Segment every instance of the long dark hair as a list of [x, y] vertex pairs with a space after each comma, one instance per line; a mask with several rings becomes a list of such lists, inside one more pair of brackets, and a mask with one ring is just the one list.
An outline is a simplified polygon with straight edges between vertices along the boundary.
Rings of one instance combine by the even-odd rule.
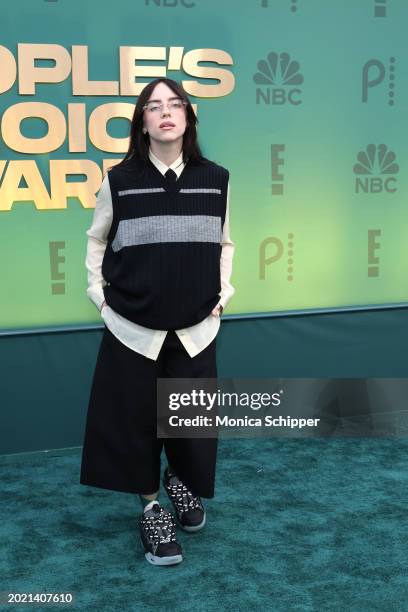
[[149, 99], [156, 85], [161, 82], [165, 83], [179, 97], [187, 103], [185, 107], [187, 127], [183, 135], [183, 162], [186, 163], [198, 164], [207, 163], [211, 161], [203, 156], [197, 139], [197, 133], [196, 126], [198, 121], [188, 96], [181, 84], [174, 80], [166, 77], [161, 77], [152, 81], [145, 86], [139, 95], [132, 118], [130, 129], [129, 148], [124, 158], [117, 164], [113, 167], [127, 166], [133, 161], [149, 162], [149, 152], [150, 138], [148, 133], [144, 134], [142, 130], [143, 126], [143, 107]]

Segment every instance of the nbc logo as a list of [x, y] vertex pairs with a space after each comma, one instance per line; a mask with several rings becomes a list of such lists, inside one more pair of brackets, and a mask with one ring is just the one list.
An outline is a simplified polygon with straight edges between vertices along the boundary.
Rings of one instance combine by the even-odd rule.
[[253, 75], [253, 79], [256, 84], [263, 87], [256, 87], [256, 102], [258, 105], [261, 101], [267, 105], [282, 105], [286, 103], [297, 105], [301, 104], [300, 96], [303, 91], [297, 86], [302, 85], [304, 79], [302, 75], [299, 71], [300, 67], [298, 62], [290, 59], [289, 53], [280, 53], [270, 52], [265, 59], [259, 60], [257, 64], [258, 71]]
[[369, 144], [365, 151], [360, 151], [357, 155], [358, 163], [354, 164], [353, 171], [357, 176], [355, 180], [355, 192], [358, 193], [362, 192], [367, 193], [381, 193], [385, 191], [391, 193], [396, 191], [396, 177], [391, 175], [397, 174], [399, 170], [399, 166], [395, 162], [396, 156], [394, 152], [389, 150], [386, 145], [382, 144], [377, 146], [373, 144]]

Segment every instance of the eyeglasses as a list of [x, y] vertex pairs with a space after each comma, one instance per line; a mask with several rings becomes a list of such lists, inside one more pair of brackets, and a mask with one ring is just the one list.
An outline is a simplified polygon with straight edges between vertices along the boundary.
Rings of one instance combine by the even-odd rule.
[[[162, 113], [164, 104], [156, 102], [148, 102], [143, 106], [143, 110], [147, 109], [149, 113]], [[183, 107], [187, 105], [186, 101], [180, 99], [176, 99], [169, 102], [166, 106], [172, 111], [180, 111]]]

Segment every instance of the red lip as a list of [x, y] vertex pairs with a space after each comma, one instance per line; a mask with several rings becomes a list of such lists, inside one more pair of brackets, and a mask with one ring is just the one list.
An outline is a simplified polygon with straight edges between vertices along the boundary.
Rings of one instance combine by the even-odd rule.
[[160, 129], [162, 127], [170, 126], [168, 127], [175, 127], [175, 124], [171, 122], [163, 122], [159, 125]]

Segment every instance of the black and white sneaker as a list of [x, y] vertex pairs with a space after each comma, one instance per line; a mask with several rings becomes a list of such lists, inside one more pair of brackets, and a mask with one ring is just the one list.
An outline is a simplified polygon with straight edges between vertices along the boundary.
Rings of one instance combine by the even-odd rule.
[[154, 565], [171, 565], [179, 563], [183, 560], [181, 546], [176, 537], [176, 526], [174, 518], [171, 512], [163, 508], [156, 499], [147, 505], [140, 520], [140, 539], [145, 552], [145, 557], [148, 562]]
[[192, 532], [198, 531], [204, 527], [206, 520], [206, 514], [200, 497], [194, 496], [177, 476], [172, 474], [170, 476], [166, 467], [163, 478], [163, 485], [174, 507], [178, 523], [185, 531]]

